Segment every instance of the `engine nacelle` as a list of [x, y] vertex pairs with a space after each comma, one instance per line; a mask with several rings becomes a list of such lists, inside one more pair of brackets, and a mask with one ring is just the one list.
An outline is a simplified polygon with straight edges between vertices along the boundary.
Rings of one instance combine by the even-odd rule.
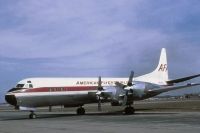
[[121, 104], [119, 101], [111, 101], [111, 106], [122, 106], [122, 102]]

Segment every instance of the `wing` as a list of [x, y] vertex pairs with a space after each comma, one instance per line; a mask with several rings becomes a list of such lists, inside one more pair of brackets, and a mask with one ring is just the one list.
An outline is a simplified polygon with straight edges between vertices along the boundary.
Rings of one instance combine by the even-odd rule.
[[156, 93], [157, 94], [170, 91], [173, 90], [181, 89], [191, 87], [200, 85], [200, 83], [192, 83], [185, 85], [174, 86], [160, 87], [162, 88], [148, 90], [149, 93]]
[[37, 108], [29, 107], [19, 106], [19, 108], [18, 109], [22, 111], [35, 111], [36, 109]]
[[176, 79], [167, 81], [165, 81], [169, 84], [177, 83], [186, 81], [200, 76], [200, 74], [196, 74], [198, 75], [194, 75], [186, 77]]

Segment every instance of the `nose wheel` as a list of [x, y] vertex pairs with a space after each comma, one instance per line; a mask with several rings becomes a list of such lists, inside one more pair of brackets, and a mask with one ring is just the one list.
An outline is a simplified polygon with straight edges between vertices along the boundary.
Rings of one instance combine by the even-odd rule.
[[85, 113], [85, 109], [83, 107], [79, 107], [76, 112], [77, 112], [77, 115], [84, 115]]
[[29, 119], [33, 119], [37, 118], [37, 116], [32, 110], [29, 116]]

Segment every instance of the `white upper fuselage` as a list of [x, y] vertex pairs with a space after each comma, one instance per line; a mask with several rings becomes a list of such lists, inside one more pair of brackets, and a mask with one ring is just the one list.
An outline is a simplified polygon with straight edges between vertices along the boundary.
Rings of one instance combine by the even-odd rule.
[[[98, 84], [98, 78], [28, 78], [20, 81], [18, 84], [24, 84], [24, 87], [22, 88], [29, 88], [28, 84], [30, 84], [27, 82], [31, 82], [33, 86], [33, 88], [46, 87], [64, 87], [87, 86], [97, 86]], [[115, 82], [117, 82], [117, 81], [123, 84], [127, 84], [127, 82], [128, 78], [102, 78], [102, 86], [115, 86]]]
[[[29, 88], [28, 84], [30, 84], [27, 82], [31, 82], [33, 88], [46, 87], [63, 87], [88, 86], [97, 86], [98, 84], [98, 78], [55, 78], [51, 77], [53, 78], [30, 78], [24, 79], [18, 82], [18, 84], [24, 84], [23, 88]], [[119, 82], [125, 85], [127, 84], [128, 80], [128, 78], [102, 78], [102, 86], [106, 87], [107, 86], [115, 86], [115, 82]], [[162, 81], [163, 82], [159, 82], [159, 80], [155, 80], [155, 83], [154, 80], [151, 78], [143, 78], [143, 76], [141, 76], [133, 79], [133, 81], [140, 81], [147, 82], [160, 85], [166, 85], [166, 82]]]

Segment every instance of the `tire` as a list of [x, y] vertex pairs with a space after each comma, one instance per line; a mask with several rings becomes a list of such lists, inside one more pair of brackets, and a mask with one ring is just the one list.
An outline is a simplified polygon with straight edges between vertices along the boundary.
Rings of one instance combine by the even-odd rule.
[[126, 115], [131, 115], [135, 113], [135, 109], [132, 107], [126, 107], [124, 111]]
[[85, 109], [81, 107], [82, 108], [78, 108], [77, 111], [77, 115], [84, 115], [85, 113]]
[[31, 113], [29, 116], [29, 119], [36, 119], [37, 117], [35, 113]]

